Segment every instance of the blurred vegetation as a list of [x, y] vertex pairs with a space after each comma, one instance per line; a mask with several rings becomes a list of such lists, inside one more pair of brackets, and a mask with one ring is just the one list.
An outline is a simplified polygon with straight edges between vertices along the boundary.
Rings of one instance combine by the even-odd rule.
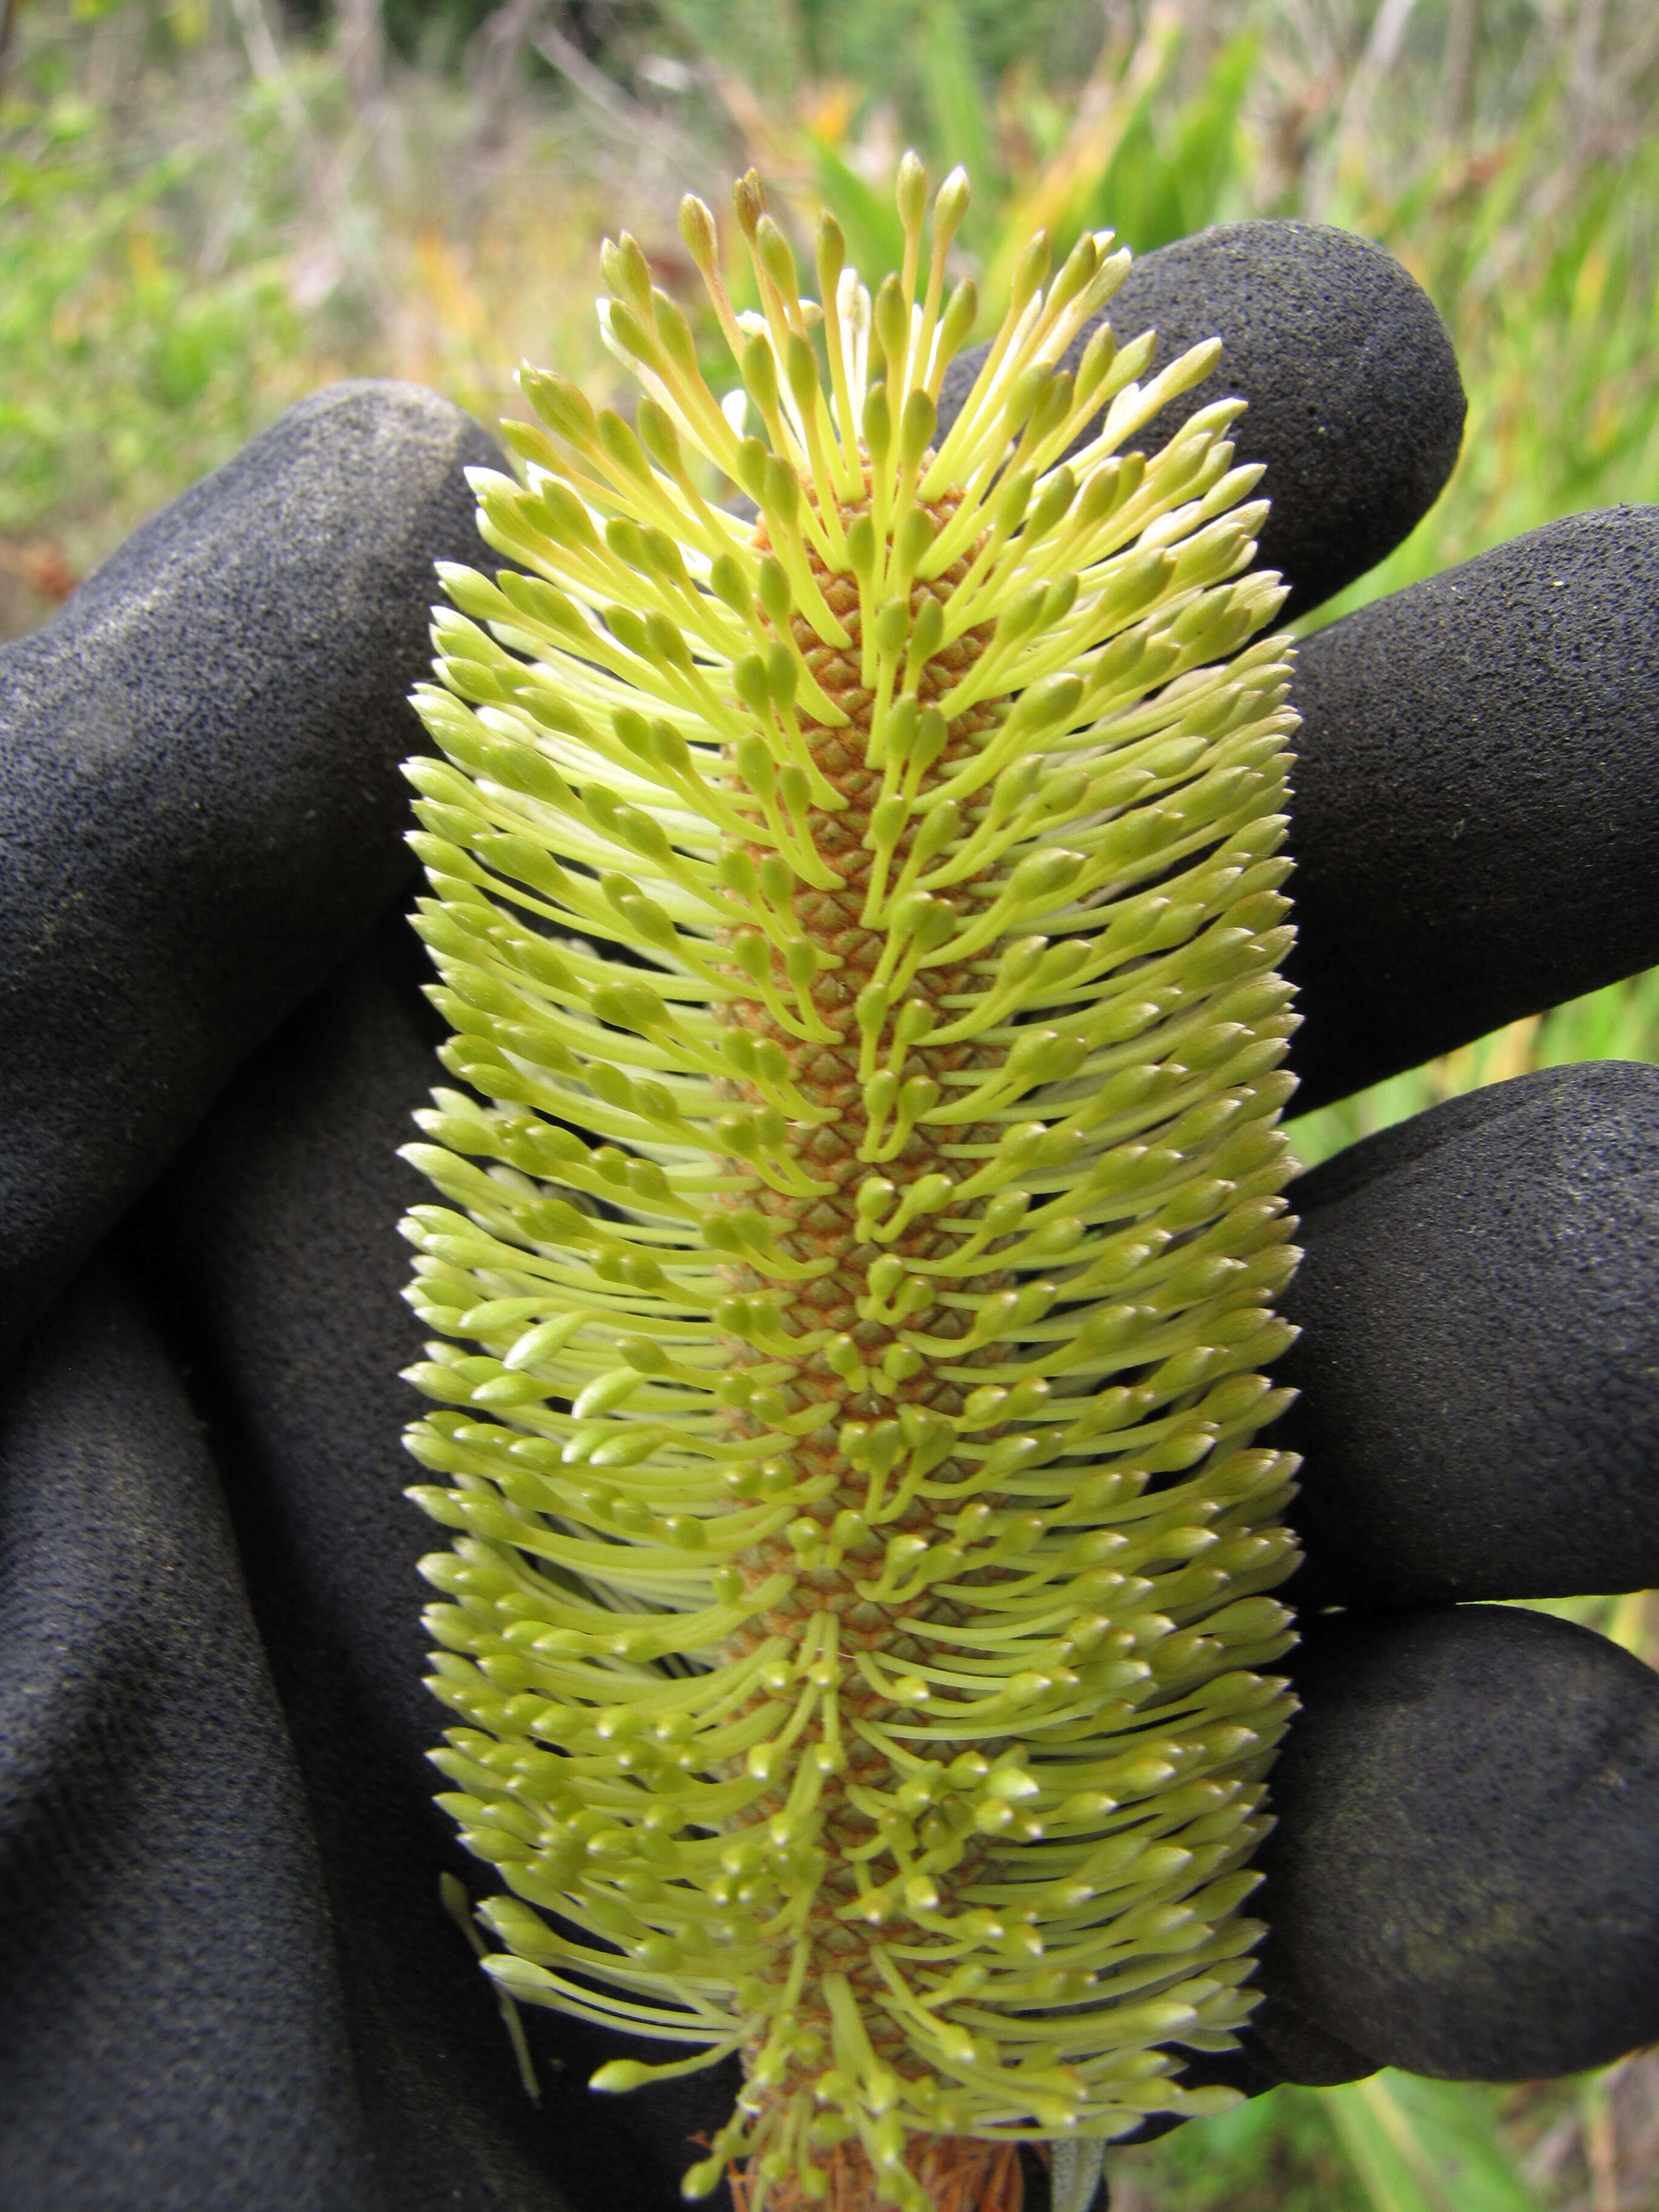
[[[896, 258], [890, 179], [904, 144], [973, 171], [975, 205], [961, 241], [992, 315], [1018, 246], [1042, 222], [1063, 248], [1082, 227], [1108, 222], [1139, 252], [1219, 219], [1285, 214], [1345, 224], [1384, 242], [1430, 290], [1455, 339], [1471, 404], [1464, 453], [1446, 494], [1410, 539], [1318, 621], [1569, 511], [1659, 495], [1659, 8], [1638, 0], [0, 0], [0, 636], [36, 623], [140, 520], [310, 390], [347, 374], [404, 375], [441, 388], [487, 422], [515, 404], [510, 374], [521, 355], [558, 362], [600, 401], [617, 388], [592, 318], [598, 241], [624, 223], [646, 244], [659, 281], [693, 300], [674, 212], [687, 183], [720, 205], [722, 181], [754, 160], [801, 228], [828, 203], [866, 269]], [[1385, 2075], [1334, 2093], [1288, 2089], [1114, 2159], [1115, 2212], [1659, 2212], [1659, 2056], [1640, 2056], [1583, 2083], [1488, 2091]], [[1639, 977], [1523, 1023], [1292, 1125], [1304, 1162], [1455, 1092], [1564, 1060], [1659, 1057], [1659, 975]], [[1562, 1605], [1659, 1664], [1656, 1601], [1641, 1596]]]

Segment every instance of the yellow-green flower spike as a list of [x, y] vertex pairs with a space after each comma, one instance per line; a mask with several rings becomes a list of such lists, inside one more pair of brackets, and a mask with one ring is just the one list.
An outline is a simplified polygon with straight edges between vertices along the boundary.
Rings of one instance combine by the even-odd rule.
[[1211, 2112], [1231, 2093], [1187, 2086], [1182, 2053], [1225, 2051], [1251, 2008], [1250, 1855], [1263, 1829], [1263, 1779], [1291, 1705], [1280, 1680], [1291, 1462], [1254, 1439], [1281, 1403], [1261, 1372], [1290, 1338], [1271, 1304], [1290, 1275], [1285, 1052], [1287, 643], [1257, 638], [1284, 593], [1250, 566], [1265, 507], [1227, 438], [1240, 402], [1205, 406], [1148, 457], [1137, 435], [1216, 361], [1207, 343], [1141, 383], [1153, 342], [1097, 333], [1073, 374], [1059, 364], [1125, 273], [1108, 233], [1085, 237], [1053, 279], [1038, 238], [965, 406], [941, 436], [936, 400], [975, 307], [944, 264], [969, 189], [958, 171], [933, 204], [913, 156], [900, 173], [904, 265], [868, 292], [825, 219], [815, 301], [752, 173], [736, 192], [761, 307], [733, 310], [708, 210], [689, 200], [681, 226], [735, 356], [727, 405], [705, 383], [690, 325], [628, 236], [604, 251], [603, 332], [645, 388], [632, 426], [554, 374], [522, 373], [540, 424], [506, 426], [522, 476], [476, 473], [483, 536], [509, 562], [495, 579], [449, 568], [420, 713], [442, 758], [411, 763], [431, 894], [418, 908], [453, 1035], [415, 1159], [439, 1191], [404, 1224], [418, 1255], [409, 1297], [434, 1334], [411, 1380], [437, 1404], [410, 1438], [434, 1483], [412, 1493], [454, 1538], [428, 1561], [435, 1689], [457, 1720], [435, 1758], [468, 1846], [501, 1872], [489, 1969], [514, 1997], [685, 2048], [678, 2068], [617, 2061], [594, 2077], [608, 2091], [742, 2056], [742, 2096], [685, 2190], [706, 2194], [729, 2169], [744, 2212], [1015, 2205], [1019, 2139], [1098, 2145], [1153, 2114]]

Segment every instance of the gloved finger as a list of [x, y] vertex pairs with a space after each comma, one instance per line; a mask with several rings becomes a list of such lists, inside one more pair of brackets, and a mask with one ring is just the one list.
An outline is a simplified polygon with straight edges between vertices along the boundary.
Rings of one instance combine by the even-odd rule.
[[1301, 716], [1291, 832], [1298, 945], [1288, 970], [1299, 981], [1304, 1026], [1293, 1049], [1301, 1109], [1318, 1104], [1659, 960], [1659, 507], [1616, 507], [1553, 523], [1358, 611], [1300, 645], [1292, 696]]
[[405, 793], [397, 769], [418, 732], [404, 696], [425, 665], [434, 556], [465, 557], [477, 544], [463, 464], [495, 459], [489, 441], [446, 401], [407, 386], [355, 383], [312, 398], [139, 531], [46, 629], [0, 652], [0, 805], [9, 872], [0, 938], [8, 1045], [0, 1074], [0, 1182], [9, 1231], [0, 1264], [0, 1350], [18, 1337], [180, 1142], [234, 1067], [321, 981], [405, 879]]
[[1268, 1878], [1254, 1905], [1269, 1924], [1260, 1978], [1268, 1995], [1253, 2039], [1294, 2079], [1301, 2054], [1359, 2053], [1366, 2062], [1449, 2078], [1513, 2081], [1571, 2074], [1605, 2063], [1659, 2035], [1659, 1676], [1603, 1637], [1549, 1617], [1500, 1607], [1467, 1607], [1394, 1617], [1329, 1617], [1308, 1623], [1293, 1668], [1303, 1706], [1273, 1771], [1272, 1797], [1279, 1824], [1261, 1857]]
[[1291, 1592], [1299, 1605], [1409, 1606], [1465, 1599], [1595, 1595], [1659, 1584], [1659, 1529], [1652, 1481], [1659, 1447], [1659, 1067], [1604, 1062], [1543, 1070], [1449, 1102], [1351, 1147], [1293, 1186], [1305, 1257], [1282, 1307], [1303, 1334], [1274, 1377], [1302, 1393], [1276, 1437], [1304, 1455], [1303, 1487], [1292, 1511], [1309, 1557]]
[[[1407, 535], [1437, 495], [1456, 460], [1467, 406], [1451, 344], [1432, 303], [1401, 264], [1375, 244], [1334, 228], [1273, 220], [1219, 225], [1138, 258], [1116, 295], [1064, 357], [1073, 371], [1099, 320], [1109, 320], [1121, 344], [1152, 328], [1158, 340], [1142, 382], [1192, 345], [1218, 335], [1225, 350], [1212, 374], [1158, 416], [1151, 442], [1161, 443], [1194, 411], [1230, 393], [1246, 398], [1249, 407], [1232, 432], [1238, 463], [1264, 463], [1271, 512], [1260, 539], [1260, 565], [1280, 570], [1291, 589], [1286, 620], [1322, 602], [1372, 567]], [[947, 368], [940, 392], [940, 424], [949, 426], [963, 403], [988, 348], [979, 346]]]
[[0, 1407], [0, 2203], [21, 2212], [67, 2205], [186, 2206], [209, 2212], [312, 2212], [374, 2202], [370, 2163], [350, 2086], [350, 2062], [313, 1838], [281, 1711], [261, 1654], [224, 1509], [193, 1412], [128, 1283], [104, 1261], [80, 1279], [31, 1340]]
[[[1262, 1996], [1235, 2052], [1194, 2058], [1188, 2075], [1255, 2094], [1282, 2080], [1328, 2087], [1391, 2066], [1446, 2078], [1516, 2081], [1571, 2074], [1607, 2063], [1659, 2035], [1659, 1675], [1604, 1638], [1546, 1615], [1485, 1605], [1386, 1615], [1303, 1615], [1303, 1640], [1285, 1662], [1302, 1704], [1269, 1778], [1274, 1827], [1258, 1858], [1267, 1879], [1249, 1907], [1267, 1924], [1257, 1979]], [[1168, 2122], [1152, 2122], [1137, 2140], [1164, 2132]]]
[[418, 995], [427, 956], [396, 912], [237, 1077], [191, 1143], [122, 1231], [123, 1249], [163, 1312], [225, 1478], [254, 1607], [299, 1761], [333, 1923], [355, 2079], [386, 2205], [413, 2212], [459, 2203], [600, 2212], [617, 2204], [668, 2212], [697, 2153], [689, 2137], [727, 2117], [736, 2082], [701, 2076], [639, 2094], [623, 2106], [586, 2088], [598, 2065], [641, 2047], [539, 2009], [522, 2014], [540, 2106], [531, 2103], [486, 1977], [438, 1898], [440, 1871], [452, 1872], [476, 1900], [501, 1885], [459, 1846], [426, 1754], [441, 1738], [445, 1713], [429, 1692], [419, 1559], [434, 1547], [434, 1529], [403, 1494], [419, 1473], [400, 1441], [420, 1402], [398, 1375], [419, 1353], [421, 1333], [401, 1297], [410, 1257], [395, 1224], [428, 1188], [396, 1155], [431, 1086], [439, 1026]]

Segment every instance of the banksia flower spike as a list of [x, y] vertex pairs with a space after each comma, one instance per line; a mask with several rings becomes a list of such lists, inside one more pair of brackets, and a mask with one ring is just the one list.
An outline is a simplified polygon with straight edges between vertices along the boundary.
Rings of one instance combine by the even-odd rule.
[[[477, 474], [483, 536], [509, 563], [495, 580], [451, 568], [420, 713], [444, 759], [411, 763], [431, 893], [418, 910], [454, 1033], [416, 1159], [442, 1200], [412, 1212], [413, 1304], [435, 1336], [411, 1378], [436, 1403], [410, 1442], [440, 1481], [413, 1493], [454, 1540], [430, 1560], [435, 1689], [458, 1722], [435, 1756], [467, 1844], [501, 1872], [489, 1969], [511, 1995], [684, 2051], [678, 2063], [611, 2063], [594, 2086], [616, 2091], [741, 2055], [738, 2107], [684, 2185], [696, 2197], [729, 2172], [745, 2212], [1017, 2208], [1021, 2140], [1097, 2146], [1155, 2112], [1206, 2112], [1231, 2094], [1187, 2083], [1182, 2053], [1225, 2051], [1250, 2009], [1252, 1850], [1288, 1695], [1268, 1668], [1287, 1647], [1287, 1458], [1253, 1441], [1280, 1402], [1261, 1371], [1289, 1340], [1269, 1303], [1290, 1275], [1285, 1052], [1287, 645], [1254, 638], [1282, 603], [1278, 578], [1249, 572], [1265, 506], [1227, 440], [1241, 402], [1205, 406], [1149, 459], [1133, 443], [1164, 404], [1210, 374], [1215, 343], [1140, 382], [1153, 343], [1096, 330], [1073, 372], [1060, 359], [1119, 285], [1129, 257], [1086, 235], [1051, 282], [1039, 236], [961, 412], [940, 431], [941, 378], [975, 321], [974, 288], [944, 278], [969, 186], [957, 171], [927, 211], [926, 175], [908, 156], [898, 181], [905, 264], [869, 295], [823, 221], [813, 301], [752, 173], [735, 193], [762, 309], [733, 310], [707, 208], [688, 199], [682, 228], [742, 378], [735, 405], [706, 384], [691, 327], [628, 235], [604, 248], [604, 334], [645, 387], [634, 427], [554, 374], [522, 374], [541, 426], [506, 424], [523, 477]], [[748, 495], [753, 523], [728, 512], [717, 478]]]

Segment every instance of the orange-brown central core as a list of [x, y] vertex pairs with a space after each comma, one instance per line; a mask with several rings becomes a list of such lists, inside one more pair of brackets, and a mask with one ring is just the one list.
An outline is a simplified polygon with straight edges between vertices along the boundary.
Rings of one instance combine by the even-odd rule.
[[[800, 616], [793, 617], [795, 637], [818, 684], [849, 717], [842, 728], [800, 722], [817, 766], [846, 804], [808, 814], [811, 842], [838, 881], [835, 888], [800, 888], [793, 900], [794, 920], [816, 947], [839, 957], [840, 964], [817, 975], [812, 1002], [835, 1041], [805, 1042], [787, 1034], [757, 999], [731, 1004], [722, 1018], [782, 1047], [799, 1090], [826, 1118], [791, 1133], [800, 1165], [828, 1191], [801, 1199], [761, 1188], [742, 1202], [769, 1215], [779, 1249], [794, 1260], [833, 1259], [833, 1267], [797, 1288], [780, 1316], [786, 1333], [803, 1337], [825, 1330], [851, 1338], [867, 1370], [878, 1370], [897, 1328], [859, 1317], [872, 1265], [887, 1253], [902, 1259], [942, 1257], [959, 1249], [973, 1205], [922, 1217], [889, 1243], [861, 1237], [855, 1195], [867, 1176], [886, 1176], [900, 1193], [934, 1170], [946, 1169], [937, 1132], [916, 1125], [896, 1158], [873, 1165], [858, 1157], [868, 1127], [859, 1070], [862, 1036], [854, 1010], [886, 945], [886, 933], [862, 922], [873, 854], [864, 842], [884, 779], [866, 763], [874, 699], [862, 685], [857, 584], [813, 562], [817, 583], [853, 641], [845, 650], [825, 646]], [[867, 1923], [836, 1917], [858, 1888], [846, 1851], [872, 1837], [872, 1821], [848, 1800], [848, 1784], [895, 1787], [888, 1759], [857, 1732], [857, 1721], [900, 1718], [900, 1711], [848, 1667], [840, 1687], [846, 1771], [828, 1778], [822, 1802], [828, 1866], [811, 1924], [814, 1954], [796, 2013], [805, 2024], [828, 2025], [819, 1987], [823, 1972], [841, 1972], [854, 1986], [874, 2047], [901, 2071], [915, 2071], [900, 2031], [881, 2008]], [[771, 1635], [798, 1640], [814, 1612], [836, 1612], [843, 1655], [865, 1648], [896, 1663], [924, 1660], [925, 1647], [906, 1633], [908, 1620], [957, 1620], [951, 1602], [926, 1590], [908, 1605], [861, 1600], [854, 1585], [878, 1572], [887, 1540], [904, 1533], [932, 1541], [938, 1533], [933, 1501], [919, 1498], [836, 1566], [798, 1571], [796, 1552], [780, 1536], [738, 1560], [750, 1587], [781, 1569], [798, 1574], [794, 1589], [774, 1612], [754, 1619], [727, 1648], [734, 1659]], [[907, 1404], [958, 1413], [966, 1389], [929, 1370], [883, 1389], [855, 1389], [818, 1353], [805, 1359], [784, 1389], [790, 1412], [829, 1401], [837, 1415], [798, 1444], [793, 1459], [803, 1482], [830, 1475], [827, 1493], [800, 1508], [828, 1531], [841, 1511], [865, 1507], [868, 1477], [845, 1461], [837, 1442], [841, 1423], [892, 1420]], [[1018, 2165], [1006, 2145], [961, 2143], [913, 2137], [911, 2167], [939, 2166], [938, 2203], [970, 2212], [1018, 2212]], [[824, 2163], [836, 2212], [860, 2212], [879, 2203], [872, 2172], [855, 2143], [841, 2146]], [[921, 672], [919, 708], [947, 692], [985, 648], [988, 629], [967, 631]], [[944, 754], [921, 777], [919, 801], [981, 743], [1001, 710], [988, 703], [956, 719]], [[993, 1063], [999, 1054], [973, 1043], [933, 1045], [910, 1046], [901, 1073], [931, 1078]], [[979, 987], [964, 967], [924, 966], [902, 995], [932, 1003], [939, 1028], [952, 1018], [942, 1001]], [[939, 1338], [967, 1335], [972, 1316], [940, 1302], [912, 1316], [905, 1326]], [[953, 568], [911, 590], [912, 621], [930, 592], [946, 602], [972, 560], [972, 549]], [[738, 1263], [726, 1271], [731, 1291], [753, 1293], [768, 1286], [764, 1275]], [[896, 882], [922, 811], [917, 805], [896, 850], [886, 881]], [[725, 1339], [721, 1352], [733, 1368], [765, 1358], [743, 1340]], [[965, 911], [982, 902], [984, 889], [969, 879], [945, 894]], [[771, 2212], [793, 2212], [797, 2192], [789, 2185], [767, 2197]], [[953, 1141], [988, 1142], [995, 1129], [974, 1126], [950, 1129]], [[921, 1932], [892, 1918], [879, 1931], [887, 1942]], [[750, 1818], [781, 1808], [788, 1777]], [[791, 2077], [770, 2093], [781, 2106], [802, 2086]], [[933, 1474], [943, 1483], [968, 1471], [948, 1459]], [[774, 981], [787, 1005], [792, 994], [775, 953]], [[929, 1755], [948, 1760], [961, 1746], [929, 1746]], [[971, 1849], [951, 1879], [969, 1879], [975, 1855]], [[806, 1757], [819, 1732], [811, 1729], [794, 1754]], [[885, 1065], [891, 1017], [876, 1058]]]
[[[933, 2136], [911, 2138], [908, 2148], [911, 2172], [930, 2197], [936, 2212], [1023, 2212], [1023, 2177], [1018, 2150], [1012, 2143]], [[813, 2212], [866, 2212], [878, 2203], [872, 2170], [857, 2144], [838, 2145], [822, 2162], [828, 2191]], [[799, 2192], [787, 2186], [768, 2193], [769, 2212], [798, 2212]], [[746, 2177], [739, 2172], [730, 2176], [735, 2212], [750, 2212], [751, 2190]]]

